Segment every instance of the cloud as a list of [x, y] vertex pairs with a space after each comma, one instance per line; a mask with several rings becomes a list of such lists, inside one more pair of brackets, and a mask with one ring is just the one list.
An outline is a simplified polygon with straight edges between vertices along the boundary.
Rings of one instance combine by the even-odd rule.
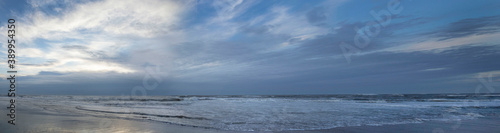
[[[67, 0], [39, 1], [32, 0], [19, 19], [19, 46], [18, 53], [25, 86], [33, 88], [41, 88], [38, 92], [50, 91], [72, 94], [95, 94], [105, 90], [107, 94], [130, 93], [131, 87], [142, 83], [141, 79], [146, 73], [140, 73], [148, 66], [160, 66], [161, 72], [155, 73], [165, 78], [158, 90], [150, 91], [159, 94], [179, 94], [171, 91], [186, 92], [193, 90], [198, 94], [216, 94], [220, 92], [230, 92], [236, 94], [261, 92], [265, 94], [287, 92], [300, 94], [322, 92], [335, 93], [406, 92], [434, 92], [435, 87], [459, 88], [463, 90], [467, 84], [477, 82], [473, 80], [464, 81], [479, 73], [497, 71], [498, 63], [491, 61], [498, 58], [498, 17], [483, 17], [464, 19], [470, 16], [461, 16], [451, 19], [432, 21], [436, 14], [413, 14], [409, 7], [400, 15], [392, 16], [392, 24], [382, 28], [379, 35], [370, 38], [370, 45], [362, 49], [363, 53], [357, 54], [355, 60], [350, 64], [346, 64], [338, 45], [342, 42], [352, 44], [356, 33], [355, 29], [365, 26], [366, 21], [374, 21], [368, 10], [386, 6], [386, 2], [359, 3], [355, 1], [303, 1], [291, 2], [228, 0], [206, 1], [172, 1], [154, 0], [145, 2], [108, 0], [93, 0], [71, 1]], [[443, 21], [449, 25], [435, 28], [436, 23], [443, 24]], [[6, 26], [0, 27], [0, 31], [6, 31]], [[455, 22], [446, 22], [451, 20], [460, 20]], [[1, 66], [7, 62], [0, 62]]]
[[[243, 78], [250, 78], [241, 76], [248, 73], [252, 67], [259, 68], [261, 67], [259, 63], [275, 56], [280, 56], [281, 53], [294, 48], [306, 41], [328, 33], [330, 29], [323, 27], [319, 27], [309, 22], [307, 18], [307, 10], [297, 12], [289, 6], [277, 4], [266, 8], [254, 7], [259, 5], [261, 1], [220, 1], [209, 4], [214, 8], [216, 14], [197, 25], [193, 25], [190, 29], [186, 29], [185, 33], [195, 37], [190, 40], [171, 47], [176, 56], [173, 62], [171, 70], [183, 72], [172, 72], [180, 75], [176, 76], [185, 78], [190, 77], [196, 78], [196, 81], [206, 81], [198, 76], [210, 76], [210, 79], [221, 79], [226, 78], [237, 79], [234, 77]], [[247, 12], [252, 8], [257, 8], [263, 12]], [[334, 10], [333, 6], [332, 8], [322, 8], [324, 12]], [[337, 5], [342, 2], [332, 2], [327, 5]], [[202, 65], [209, 64], [217, 62], [217, 65]], [[198, 68], [188, 70], [187, 68]], [[242, 19], [242, 14], [246, 14]]]
[[447, 68], [428, 68], [430, 69], [421, 70], [424, 71], [435, 71], [444, 70]]
[[[130, 73], [136, 71], [134, 67], [129, 65], [132, 62], [117, 62], [115, 59], [123, 58], [123, 53], [132, 53], [133, 51], [152, 47], [141, 47], [141, 45], [149, 45], [140, 41], [148, 39], [162, 37], [168, 38], [172, 37], [181, 38], [182, 34], [180, 30], [174, 33], [172, 27], [179, 24], [183, 13], [191, 7], [187, 4], [191, 1], [172, 1], [154, 0], [146, 2], [140, 2], [128, 0], [78, 1], [29, 1], [28, 3], [32, 6], [33, 10], [26, 13], [24, 18], [20, 18], [18, 22], [20, 27], [17, 30], [20, 42], [18, 52], [23, 61], [19, 66], [25, 70], [24, 74], [31, 75], [35, 75], [42, 71], [65, 72], [78, 72], [82, 71]], [[46, 10], [49, 7], [55, 7], [54, 9]]]
[[263, 50], [265, 52], [277, 52], [291, 48], [293, 48], [307, 40], [309, 40], [321, 35], [329, 33], [329, 28], [319, 27], [314, 25], [309, 22], [306, 12], [291, 12], [289, 7], [281, 6], [276, 6], [271, 8], [270, 8], [268, 13], [257, 16], [250, 20], [246, 25], [242, 26], [243, 32], [253, 34], [258, 34], [272, 36], [280, 36], [287, 39], [279, 40], [282, 42], [267, 45], [267, 49]]
[[327, 19], [326, 12], [324, 8], [322, 7], [319, 7], [315, 8], [309, 11], [306, 16], [308, 20], [310, 23], [315, 24], [323, 22]]
[[[499, 35], [500, 37], [500, 16], [491, 16], [487, 17], [473, 18], [464, 19], [451, 23], [445, 28], [430, 32], [425, 32], [427, 38], [412, 42], [410, 41], [403, 41], [408, 43], [395, 46], [380, 50], [378, 51], [405, 52], [423, 51], [426, 52], [441, 52], [448, 49], [458, 48], [458, 47], [474, 45], [497, 45], [500, 40]], [[422, 33], [417, 35], [422, 36]]]
[[456, 48], [461, 46], [476, 45], [498, 45], [494, 42], [499, 42], [500, 38], [497, 37], [500, 36], [500, 33], [495, 33], [493, 34], [484, 34], [478, 35], [474, 34], [467, 36], [460, 37], [449, 39], [443, 40], [440, 38], [433, 38], [426, 41], [420, 42], [391, 47], [380, 51], [402, 52], [426, 51], [429, 52], [441, 52], [448, 49], [452, 48]]
[[[180, 3], [169, 1], [158, 1], [140, 2], [125, 0], [126, 1], [108, 0], [103, 1], [89, 2], [80, 4], [76, 4], [72, 7], [66, 8], [63, 14], [55, 16], [47, 14], [44, 12], [35, 10], [35, 12], [28, 15], [26, 26], [20, 29], [25, 40], [32, 40], [38, 38], [54, 40], [57, 39], [65, 39], [70, 38], [81, 39], [82, 36], [75, 36], [75, 33], [79, 35], [87, 31], [92, 34], [87, 34], [87, 36], [91, 35], [95, 37], [95, 33], [99, 33], [117, 35], [131, 35], [149, 38], [161, 35], [169, 30], [168, 28], [179, 21], [179, 15], [183, 10]], [[72, 4], [67, 5], [71, 6]]]
[[479, 35], [495, 33], [500, 31], [500, 16], [486, 16], [488, 17], [473, 18], [465, 19], [452, 23], [447, 27], [444, 29], [440, 31], [438, 31], [437, 36], [442, 38], [442, 40], [468, 36], [475, 35]]
[[219, 1], [214, 1], [212, 4], [213, 6], [216, 10], [217, 16], [213, 18], [209, 24], [229, 21], [234, 18], [244, 13], [252, 6], [259, 1], [254, 1], [234, 0], [217, 0]]

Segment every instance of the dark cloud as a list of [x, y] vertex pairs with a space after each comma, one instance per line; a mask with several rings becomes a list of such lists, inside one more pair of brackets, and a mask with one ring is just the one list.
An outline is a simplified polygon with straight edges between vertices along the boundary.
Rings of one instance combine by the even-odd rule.
[[308, 22], [314, 25], [317, 25], [324, 24], [326, 19], [327, 19], [326, 10], [322, 7], [317, 7], [315, 8], [311, 9], [313, 10], [308, 11], [306, 15]]
[[64, 74], [59, 72], [45, 71], [41, 71], [37, 74], [40, 75], [62, 75]]
[[61, 47], [64, 49], [71, 50], [75, 49], [80, 50], [85, 50], [89, 48], [83, 45], [65, 45]]
[[37, 64], [25, 63], [21, 63], [21, 65], [26, 66], [51, 66], [58, 62], [59, 61], [46, 61], [45, 63], [41, 64]]
[[438, 31], [437, 36], [442, 38], [442, 40], [443, 40], [460, 37], [471, 35], [477, 35], [493, 33], [498, 32], [500, 31], [500, 16], [489, 16], [487, 17], [473, 18], [465, 19], [449, 24], [449, 26], [444, 29], [440, 31]]

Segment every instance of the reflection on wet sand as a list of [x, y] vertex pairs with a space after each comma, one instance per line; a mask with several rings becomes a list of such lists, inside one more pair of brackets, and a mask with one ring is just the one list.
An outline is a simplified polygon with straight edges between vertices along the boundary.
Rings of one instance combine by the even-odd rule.
[[[5, 124], [0, 124], [0, 128], [2, 132], [10, 132], [14, 133], [18, 132], [29, 133], [90, 133], [126, 133], [133, 132], [149, 133], [180, 132], [224, 132], [221, 131], [190, 127], [174, 125], [163, 123], [147, 121], [142, 121], [107, 118], [101, 118], [90, 116], [66, 115], [51, 114], [28, 110], [19, 111], [18, 124], [12, 126]], [[2, 109], [1, 114], [6, 113]]]

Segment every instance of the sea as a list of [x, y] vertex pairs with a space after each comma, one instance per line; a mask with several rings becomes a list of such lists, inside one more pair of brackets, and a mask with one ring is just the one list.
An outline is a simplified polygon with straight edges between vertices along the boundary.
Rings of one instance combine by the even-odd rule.
[[46, 112], [67, 115], [87, 115], [96, 117], [145, 121], [152, 121], [187, 126], [232, 131], [276, 131], [329, 129], [339, 127], [362, 126], [374, 126], [416, 123], [421, 123], [429, 121], [443, 121], [456, 122], [484, 117], [500, 115], [500, 94], [495, 93], [487, 94], [366, 94], [318, 95], [248, 95], [226, 96], [149, 96], [141, 97], [119, 96], [57, 96], [35, 95], [17, 97], [16, 101], [17, 106], [21, 106]]

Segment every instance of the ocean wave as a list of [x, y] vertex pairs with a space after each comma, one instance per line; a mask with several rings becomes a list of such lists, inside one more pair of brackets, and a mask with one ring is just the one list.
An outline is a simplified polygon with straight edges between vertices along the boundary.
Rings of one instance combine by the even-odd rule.
[[96, 112], [104, 113], [119, 114], [129, 114], [138, 115], [149, 116], [162, 117], [171, 118], [188, 119], [205, 120], [211, 120], [206, 118], [200, 117], [191, 117], [179, 115], [164, 115], [152, 114], [137, 112], [119, 112], [111, 111], [99, 110], [87, 109], [81, 106], [76, 106], [75, 108], [79, 110], [89, 111]]
[[386, 95], [316, 95], [294, 96], [157, 96], [132, 98], [124, 96], [30, 96], [19, 99], [21, 103], [32, 104], [36, 107], [56, 112], [70, 112], [84, 114], [99, 117], [108, 117], [139, 120], [149, 120], [195, 127], [202, 127], [233, 131], [276, 131], [325, 129], [341, 127], [367, 125], [374, 126], [411, 123], [418, 123], [437, 120], [442, 121], [453, 121], [478, 118], [486, 116], [500, 116], [500, 99], [481, 95], [452, 96], [456, 94], [425, 95], [413, 94], [388, 94]]

